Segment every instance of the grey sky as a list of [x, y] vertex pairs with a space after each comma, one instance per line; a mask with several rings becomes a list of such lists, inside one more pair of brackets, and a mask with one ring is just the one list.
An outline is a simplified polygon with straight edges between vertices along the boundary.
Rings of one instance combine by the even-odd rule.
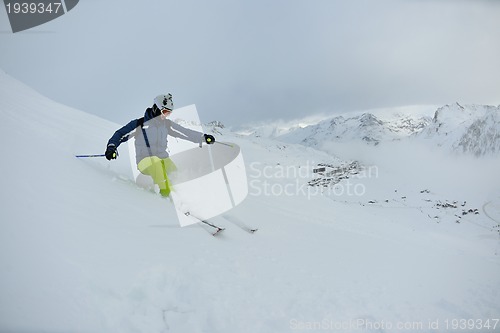
[[317, 113], [332, 113], [371, 108], [419, 104], [444, 104], [454, 102], [500, 105], [500, 1], [407, 0], [407, 1], [264, 0], [246, 1], [225, 0], [205, 1], [186, 0], [180, 1], [153, 0], [139, 1], [109, 0], [82, 0], [71, 12], [55, 20], [26, 32], [11, 34], [5, 10], [0, 11], [0, 68], [57, 101], [120, 123], [141, 115], [157, 93], [172, 92], [177, 107], [195, 103], [203, 121], [220, 120], [230, 125], [281, 119], [287, 120]]

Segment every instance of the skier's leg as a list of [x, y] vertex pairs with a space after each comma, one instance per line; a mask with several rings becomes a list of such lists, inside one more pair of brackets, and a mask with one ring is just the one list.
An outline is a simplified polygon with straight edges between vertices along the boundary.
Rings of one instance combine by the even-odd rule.
[[168, 197], [171, 191], [170, 188], [170, 182], [167, 175], [167, 169], [166, 171], [165, 161], [162, 159], [160, 163], [161, 164], [161, 168], [157, 168], [160, 173], [160, 178], [161, 186], [159, 183], [160, 189], [160, 194], [164, 197]]
[[168, 158], [162, 159], [154, 156], [152, 157], [147, 157], [140, 161], [138, 165], [138, 169], [144, 174], [149, 175], [152, 177], [154, 183], [158, 185], [160, 190], [160, 194], [165, 197], [169, 196], [171, 189], [171, 185], [170, 181], [168, 177], [168, 173], [176, 170], [174, 163]]
[[159, 171], [160, 175], [159, 179], [162, 183], [164, 188], [160, 187], [160, 194], [165, 197], [169, 196], [171, 192], [172, 188], [172, 185], [169, 177], [167, 176], [171, 173], [177, 170], [175, 165], [170, 158], [165, 158], [161, 160], [161, 169]]

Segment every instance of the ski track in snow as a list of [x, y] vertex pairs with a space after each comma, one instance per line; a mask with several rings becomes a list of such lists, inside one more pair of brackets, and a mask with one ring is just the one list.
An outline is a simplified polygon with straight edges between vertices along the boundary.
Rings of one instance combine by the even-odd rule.
[[[132, 180], [127, 150], [120, 147], [120, 159], [111, 162], [101, 159], [77, 160], [73, 154], [102, 152], [109, 137], [119, 126], [48, 100], [5, 74], [0, 73], [0, 128], [11, 143], [1, 148], [8, 163], [0, 164], [4, 177], [1, 195], [0, 230], [0, 331], [11, 332], [50, 331], [57, 332], [300, 332], [326, 324], [333, 331], [374, 332], [401, 332], [395, 325], [407, 323], [423, 324], [419, 332], [432, 332], [428, 323], [438, 321], [443, 332], [445, 320], [498, 318], [500, 307], [498, 236], [499, 199], [478, 188], [443, 185], [412, 177], [411, 171], [380, 162], [380, 176], [372, 179], [351, 179], [352, 183], [367, 186], [363, 196], [251, 195], [231, 213], [260, 230], [252, 235], [216, 216], [213, 222], [227, 228], [220, 236], [212, 237], [196, 225], [182, 228], [177, 224], [175, 212], [169, 201], [137, 187]], [[279, 166], [306, 166], [309, 162], [342, 163], [342, 159], [313, 149], [263, 138], [250, 138], [222, 130], [220, 136], [241, 146], [250, 180], [262, 185], [265, 180], [278, 185], [294, 184], [295, 177], [256, 177], [257, 170], [267, 168], [279, 172]], [[482, 207], [481, 214], [461, 217], [466, 223], [455, 223], [460, 209], [436, 209], [434, 203], [467, 200], [470, 207]], [[31, 105], [37, 105], [37, 112], [25, 117]], [[360, 320], [373, 326], [351, 326]], [[441, 218], [438, 224], [432, 217], [438, 210]], [[335, 329], [335, 325], [352, 325], [345, 328]], [[376, 327], [383, 322], [394, 327]], [[301, 185], [313, 178], [299, 179]], [[499, 180], [491, 178], [492, 188]], [[428, 187], [432, 193], [419, 193]]]

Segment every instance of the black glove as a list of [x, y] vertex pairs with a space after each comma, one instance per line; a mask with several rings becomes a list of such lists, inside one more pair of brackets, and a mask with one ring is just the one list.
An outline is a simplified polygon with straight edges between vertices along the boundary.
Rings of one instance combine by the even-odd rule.
[[105, 154], [105, 156], [107, 160], [116, 159], [118, 155], [116, 147], [114, 144], [109, 144], [107, 147]]
[[215, 141], [215, 137], [209, 134], [204, 134], [204, 138], [206, 143], [209, 144], [214, 144], [216, 140]]

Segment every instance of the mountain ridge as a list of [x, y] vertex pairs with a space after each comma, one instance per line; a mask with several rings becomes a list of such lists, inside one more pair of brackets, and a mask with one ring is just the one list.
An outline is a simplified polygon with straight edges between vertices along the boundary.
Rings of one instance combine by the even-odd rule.
[[480, 105], [471, 104], [463, 106], [459, 102], [442, 106], [436, 109], [432, 115], [424, 112], [365, 112], [354, 114], [347, 113], [328, 118], [307, 126], [293, 125], [286, 129], [270, 126], [269, 124], [264, 127], [254, 127], [253, 131], [247, 130], [246, 135], [261, 136], [268, 136], [284, 142], [300, 144], [321, 149], [324, 143], [336, 143], [363, 142], [370, 145], [378, 145], [382, 143], [400, 140], [407, 140], [419, 141], [431, 146], [441, 147], [450, 152], [454, 153], [472, 155], [477, 157], [494, 154], [500, 151], [500, 106]]
[[425, 141], [432, 140], [438, 146], [454, 152], [473, 155], [477, 157], [487, 155], [492, 155], [500, 152], [500, 106], [495, 107], [487, 105], [469, 105], [463, 106], [458, 103], [454, 103], [437, 109], [431, 123], [414, 137]]

